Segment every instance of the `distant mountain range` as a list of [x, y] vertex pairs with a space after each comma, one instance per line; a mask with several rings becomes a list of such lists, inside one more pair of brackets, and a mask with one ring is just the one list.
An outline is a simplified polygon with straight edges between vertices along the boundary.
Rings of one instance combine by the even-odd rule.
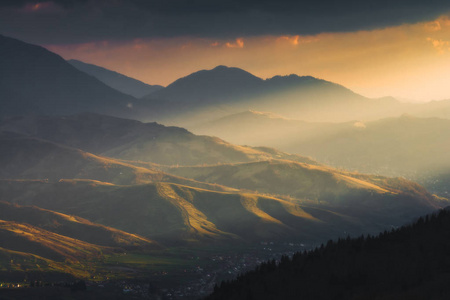
[[162, 86], [158, 85], [151, 85], [147, 84], [135, 79], [126, 76], [114, 71], [109, 70], [105, 68], [91, 64], [85, 63], [81, 61], [71, 59], [73, 60], [67, 60], [70, 64], [79, 70], [93, 76], [107, 85], [125, 94], [131, 95], [136, 98], [140, 98], [149, 94], [157, 91], [163, 88]]
[[[404, 104], [390, 97], [371, 99], [359, 95], [340, 85], [310, 76], [299, 76], [295, 75], [279, 76], [264, 80], [238, 68], [219, 66], [211, 70], [202, 70], [177, 80], [165, 88], [157, 86], [148, 86], [118, 73], [76, 61], [66, 62], [59, 56], [41, 47], [25, 43], [8, 37], [0, 36], [1, 53], [0, 60], [0, 98], [1, 116], [21, 115], [31, 113], [52, 115], [71, 114], [81, 112], [93, 112], [148, 121], [155, 121], [186, 127], [200, 124], [246, 110], [265, 111], [283, 115], [290, 118], [318, 122], [341, 122], [355, 120], [373, 120], [385, 117], [394, 117], [406, 112], [422, 116], [450, 117], [450, 101], [437, 101], [426, 104]], [[124, 93], [141, 96], [146, 91], [151, 92], [140, 100]]]
[[[186, 125], [205, 120], [210, 120], [232, 113], [248, 109], [262, 111], [268, 111], [303, 120], [327, 121], [340, 121], [358, 118], [376, 118], [382, 115], [390, 114], [394, 115], [405, 106], [393, 98], [369, 99], [353, 92], [343, 86], [309, 76], [299, 76], [295, 75], [279, 76], [264, 80], [238, 68], [231, 68], [224, 66], [219, 66], [211, 70], [202, 70], [177, 80], [165, 88], [145, 97], [160, 115], [161, 120], [175, 121]], [[189, 108], [189, 112], [184, 111]]]

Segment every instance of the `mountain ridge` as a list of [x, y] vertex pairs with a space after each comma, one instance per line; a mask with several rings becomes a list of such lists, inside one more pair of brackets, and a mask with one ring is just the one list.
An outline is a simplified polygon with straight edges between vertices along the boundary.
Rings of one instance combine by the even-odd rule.
[[81, 71], [86, 73], [95, 77], [107, 85], [125, 94], [131, 95], [136, 98], [140, 98], [146, 95], [154, 92], [160, 89], [162, 89], [165, 87], [158, 85], [150, 85], [136, 79], [129, 77], [118, 72], [107, 69], [93, 64], [89, 64], [75, 59], [71, 59], [66, 61]]
[[[397, 111], [403, 108], [403, 104], [392, 98], [372, 99], [359, 95], [341, 85], [309, 76], [300, 76], [293, 74], [285, 76], [277, 75], [267, 79], [261, 79], [244, 70], [233, 67], [219, 66], [209, 70], [200, 70], [175, 81], [162, 90], [156, 92], [142, 98], [148, 100], [148, 105], [161, 115], [153, 114], [152, 117], [164, 122], [175, 124], [192, 124], [193, 120], [197, 121], [207, 121], [244, 110], [269, 111], [292, 118], [307, 120], [330, 121], [334, 122], [352, 119], [374, 118], [386, 113], [385, 105], [391, 110]], [[342, 111], [342, 116], [338, 115], [335, 111]]]
[[0, 98], [1, 116], [27, 114], [32, 113], [59, 114], [89, 111], [94, 111], [118, 115], [132, 115], [131, 107], [138, 103], [134, 97], [124, 94], [109, 87], [97, 79], [80, 71], [68, 63], [60, 56], [40, 46], [30, 44], [11, 38], [0, 35], [0, 83]]

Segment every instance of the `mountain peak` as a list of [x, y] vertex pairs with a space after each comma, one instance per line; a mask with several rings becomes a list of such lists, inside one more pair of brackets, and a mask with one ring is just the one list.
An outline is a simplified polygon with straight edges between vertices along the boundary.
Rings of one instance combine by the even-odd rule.
[[211, 70], [225, 70], [230, 69], [230, 67], [223, 65], [219, 65], [214, 68]]
[[172, 83], [164, 89], [151, 94], [147, 97], [158, 99], [175, 100], [180, 100], [184, 102], [188, 102], [192, 101], [197, 102], [209, 101], [216, 98], [227, 99], [239, 96], [249, 90], [252, 90], [260, 86], [265, 81], [244, 70], [237, 68], [221, 65], [209, 70], [201, 70], [179, 79]]

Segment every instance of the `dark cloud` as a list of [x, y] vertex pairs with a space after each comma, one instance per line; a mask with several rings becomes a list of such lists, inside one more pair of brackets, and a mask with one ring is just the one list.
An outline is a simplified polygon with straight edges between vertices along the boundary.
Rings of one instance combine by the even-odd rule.
[[373, 1], [351, 0], [333, 1], [335, 0], [307, 1], [280, 0], [276, 1], [262, 0], [142, 0], [61, 0], [45, 1], [5, 0], [0, 2], [0, 33], [37, 43], [74, 43], [108, 39], [123, 40], [138, 38], [186, 36], [222, 38], [230, 38], [272, 34], [279, 35], [294, 34], [313, 34], [325, 32], [353, 31], [363, 29], [369, 29], [428, 20], [450, 11], [450, 2], [438, 0], [419, 1], [409, 0], [388, 1], [384, 0]]

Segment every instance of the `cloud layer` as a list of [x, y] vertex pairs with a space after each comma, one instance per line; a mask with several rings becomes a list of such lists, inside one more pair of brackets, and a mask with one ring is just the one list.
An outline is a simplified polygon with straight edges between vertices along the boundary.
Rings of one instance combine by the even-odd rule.
[[310, 35], [325, 32], [343, 32], [372, 29], [433, 19], [450, 10], [450, 2], [437, 0], [422, 1], [414, 0], [400, 0], [396, 1], [378, 0], [359, 1], [353, 0], [332, 0], [312, 1], [282, 0], [277, 1], [259, 0], [190, 0], [57, 0], [49, 1], [8, 0], [0, 2], [0, 23], [1, 33], [36, 43], [78, 43], [102, 40], [129, 40], [137, 38], [153, 38], [186, 36], [208, 38], [228, 38], [233, 39], [245, 37], [267, 35]]

